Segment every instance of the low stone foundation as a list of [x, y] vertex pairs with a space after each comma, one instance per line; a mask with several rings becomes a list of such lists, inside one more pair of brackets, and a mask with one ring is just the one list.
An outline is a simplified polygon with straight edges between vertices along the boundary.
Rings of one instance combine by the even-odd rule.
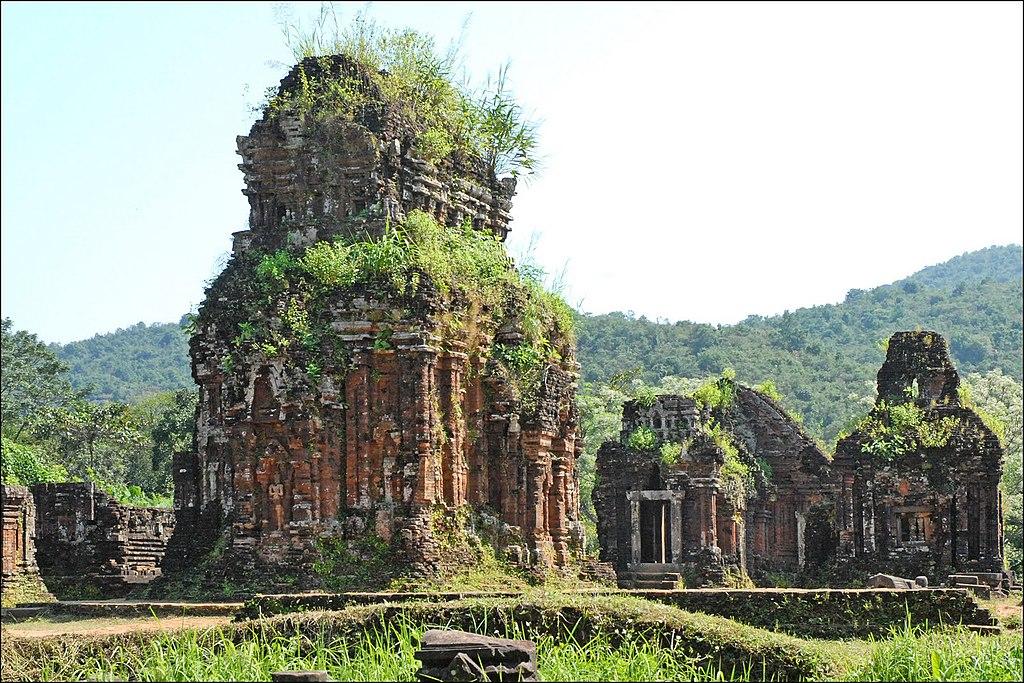
[[[955, 589], [888, 590], [884, 589], [764, 589], [616, 590], [567, 591], [566, 596], [618, 595], [638, 597], [695, 612], [724, 617], [751, 625], [804, 637], [843, 638], [887, 635], [891, 627], [904, 625], [909, 610], [912, 623], [930, 627], [952, 624], [979, 627], [995, 626], [997, 622], [967, 591]], [[243, 620], [304, 611], [334, 611], [357, 605], [417, 602], [449, 602], [470, 598], [521, 598], [520, 592], [498, 592], [404, 593], [331, 593], [263, 595], [250, 599], [236, 615], [236, 619]]]

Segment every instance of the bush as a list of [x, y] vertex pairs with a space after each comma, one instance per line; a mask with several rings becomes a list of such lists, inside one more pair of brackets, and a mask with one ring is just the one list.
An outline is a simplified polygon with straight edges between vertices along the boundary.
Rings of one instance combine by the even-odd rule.
[[658, 446], [658, 436], [652, 429], [642, 426], [632, 432], [627, 439], [627, 445], [631, 448], [638, 451], [654, 451]]
[[30, 486], [41, 483], [69, 481], [69, 475], [65, 467], [59, 464], [49, 463], [42, 451], [39, 447], [18, 443], [3, 436], [2, 441], [2, 454], [0, 454], [0, 471], [4, 484]]

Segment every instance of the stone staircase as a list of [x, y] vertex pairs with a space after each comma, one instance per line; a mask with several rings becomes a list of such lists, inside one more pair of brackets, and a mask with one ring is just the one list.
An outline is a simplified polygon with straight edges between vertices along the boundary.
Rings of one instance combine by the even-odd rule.
[[619, 588], [629, 589], [668, 590], [676, 589], [681, 577], [679, 572], [655, 570], [639, 570], [635, 571], [619, 573], [617, 583]]

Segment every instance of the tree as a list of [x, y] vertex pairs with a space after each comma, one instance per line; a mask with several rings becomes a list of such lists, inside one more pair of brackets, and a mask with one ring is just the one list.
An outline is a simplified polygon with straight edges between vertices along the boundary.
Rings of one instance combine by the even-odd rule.
[[[174, 392], [164, 392], [148, 397], [132, 408], [138, 414], [144, 413], [142, 421], [148, 436], [145, 450], [138, 455], [140, 461], [145, 457], [146, 465], [139, 465], [135, 473], [129, 472], [128, 483], [138, 485], [144, 489], [152, 491], [171, 491], [173, 482], [172, 463], [174, 454], [192, 449], [195, 430], [195, 414], [198, 398], [196, 389], [182, 389]], [[142, 476], [148, 465], [148, 476]]]
[[30, 445], [17, 443], [5, 437], [0, 437], [2, 448], [0, 452], [0, 478], [4, 484], [29, 486], [41, 483], [66, 481], [69, 477], [66, 469], [61, 465], [48, 463], [45, 455], [39, 447]]
[[0, 407], [3, 434], [16, 440], [44, 411], [64, 405], [80, 396], [73, 391], [67, 377], [68, 367], [57, 358], [36, 336], [25, 331], [14, 331], [11, 318], [4, 318], [2, 322], [2, 349], [0, 353]]
[[45, 410], [40, 418], [36, 433], [38, 437], [51, 440], [71, 475], [93, 479], [95, 475], [106, 481], [123, 482], [127, 466], [126, 453], [144, 443], [145, 435], [128, 405], [116, 403], [95, 404], [79, 399], [66, 406], [51, 407]]

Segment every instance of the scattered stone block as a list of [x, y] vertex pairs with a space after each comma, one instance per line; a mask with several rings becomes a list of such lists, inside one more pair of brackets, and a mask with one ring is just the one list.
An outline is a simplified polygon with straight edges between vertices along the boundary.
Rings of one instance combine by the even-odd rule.
[[505, 680], [538, 681], [536, 647], [532, 641], [494, 638], [456, 630], [430, 630], [423, 634], [420, 650], [414, 655], [422, 663], [416, 677], [421, 681], [470, 681]]
[[867, 585], [872, 588], [912, 589], [917, 587], [915, 581], [900, 577], [879, 573], [871, 576], [867, 581]]
[[953, 586], [961, 584], [978, 585], [979, 581], [978, 577], [974, 575], [958, 574], [953, 574], [948, 577], [948, 583]]

